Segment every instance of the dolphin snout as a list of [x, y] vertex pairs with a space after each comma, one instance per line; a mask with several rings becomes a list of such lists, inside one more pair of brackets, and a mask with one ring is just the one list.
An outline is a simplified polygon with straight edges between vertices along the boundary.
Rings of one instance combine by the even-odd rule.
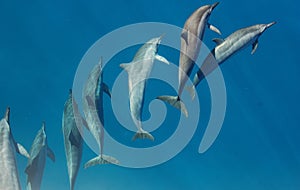
[[220, 2], [217, 2], [215, 3], [212, 5], [211, 6], [212, 11], [219, 3]]
[[277, 23], [278, 22], [273, 21], [275, 22], [272, 22], [266, 25], [266, 28], [268, 28]]

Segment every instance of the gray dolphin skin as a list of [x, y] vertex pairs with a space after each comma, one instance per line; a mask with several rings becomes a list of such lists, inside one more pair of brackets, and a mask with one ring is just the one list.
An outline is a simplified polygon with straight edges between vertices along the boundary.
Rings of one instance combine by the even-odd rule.
[[181, 36], [181, 44], [179, 66], [179, 81], [178, 96], [160, 96], [156, 98], [168, 103], [178, 109], [188, 117], [188, 113], [186, 108], [184, 104], [180, 98], [183, 91], [185, 85], [190, 75], [199, 54], [206, 27], [208, 26], [211, 30], [219, 34], [222, 34], [219, 30], [208, 22], [211, 13], [214, 9], [219, 3], [218, 2], [212, 5], [206, 5], [199, 8], [189, 17], [185, 23]]
[[138, 130], [134, 136], [133, 136], [132, 140], [141, 139], [147, 139], [154, 140], [154, 137], [148, 132], [143, 129], [142, 126], [141, 118], [144, 101], [144, 97], [147, 79], [148, 79], [152, 69], [155, 58], [156, 59], [167, 64], [170, 64], [165, 58], [157, 54], [158, 47], [161, 41], [162, 36], [160, 37], [151, 39], [147, 42], [138, 50], [133, 59], [132, 62], [125, 64], [120, 64], [120, 67], [127, 71], [128, 75], [129, 94], [130, 108], [131, 116]]
[[62, 128], [64, 140], [64, 144], [67, 163], [68, 171], [69, 176], [70, 190], [74, 190], [75, 181], [78, 173], [82, 157], [83, 138], [82, 137], [80, 132], [83, 130], [83, 126], [82, 119], [79, 113], [78, 109], [77, 104], [72, 96], [72, 90], [69, 91], [69, 96], [66, 102], [65, 101], [62, 123]]
[[[244, 28], [240, 29], [236, 31], [230, 35], [225, 39], [219, 39], [217, 38], [212, 40], [217, 44], [216, 46], [207, 57], [195, 76], [193, 83], [193, 87], [195, 87], [209, 74], [219, 65], [220, 65], [230, 57], [239, 51], [251, 45], [252, 45], [252, 50], [251, 54], [254, 54], [258, 46], [258, 40], [264, 31], [276, 23], [277, 22], [272, 22], [268, 24], [259, 24]], [[194, 94], [191, 95], [194, 97]]]
[[30, 158], [28, 159], [28, 163], [25, 172], [27, 175], [27, 190], [39, 190], [41, 185], [44, 170], [47, 156], [54, 162], [55, 162], [55, 156], [52, 150], [48, 147], [47, 138], [45, 131], [45, 123], [44, 121], [41, 128], [38, 132], [35, 138], [31, 147], [30, 154]]
[[91, 72], [85, 85], [83, 95], [83, 111], [85, 116], [87, 128], [91, 133], [95, 139], [99, 147], [99, 151], [100, 151], [98, 156], [92, 159], [85, 164], [85, 168], [99, 164], [118, 164], [119, 162], [118, 160], [112, 157], [103, 154], [104, 132], [104, 119], [103, 100], [103, 96], [104, 92], [106, 93], [111, 97], [110, 91], [107, 85], [103, 83], [102, 62], [102, 57], [100, 63], [95, 66]]
[[18, 172], [15, 154], [15, 152], [17, 152], [22, 155], [23, 155], [29, 159], [29, 155], [23, 146], [15, 142], [15, 141], [12, 135], [9, 123], [10, 108], [7, 108], [5, 116], [0, 122], [0, 189], [11, 190], [19, 190], [21, 189], [20, 185]]

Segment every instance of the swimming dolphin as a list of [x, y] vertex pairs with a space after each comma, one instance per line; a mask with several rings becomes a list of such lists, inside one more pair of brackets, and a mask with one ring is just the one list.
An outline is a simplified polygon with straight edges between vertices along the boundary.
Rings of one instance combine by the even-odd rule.
[[94, 137], [99, 147], [99, 152], [100, 150], [99, 156], [96, 157], [87, 162], [84, 167], [86, 168], [98, 164], [108, 164], [110, 163], [115, 164], [119, 164], [118, 160], [112, 157], [103, 154], [104, 128], [103, 129], [104, 123], [103, 98], [103, 92], [107, 93], [111, 97], [110, 91], [107, 85], [103, 83], [102, 62], [102, 58], [99, 63], [95, 66], [89, 76], [84, 88], [83, 97], [83, 110], [85, 117], [87, 127]]
[[55, 161], [55, 156], [53, 152], [48, 146], [47, 141], [47, 137], [45, 131], [45, 123], [44, 121], [41, 128], [38, 132], [35, 138], [31, 147], [30, 154], [30, 158], [28, 159], [28, 163], [25, 172], [27, 175], [27, 190], [39, 190], [41, 185], [43, 173], [44, 171], [46, 159], [47, 155], [54, 163]]
[[29, 158], [29, 155], [26, 150], [23, 146], [15, 142], [15, 141], [12, 135], [9, 123], [10, 108], [8, 107], [6, 111], [5, 117], [0, 121], [0, 189], [11, 190], [19, 190], [21, 189], [20, 185], [18, 172], [15, 154], [15, 152], [17, 152], [22, 155], [28, 158]]
[[161, 41], [162, 36], [160, 37], [151, 39], [140, 48], [135, 55], [131, 63], [124, 64], [120, 64], [121, 67], [126, 70], [128, 74], [129, 96], [131, 116], [138, 130], [134, 136], [133, 136], [132, 140], [141, 139], [148, 138], [146, 139], [154, 140], [154, 138], [149, 132], [145, 131], [142, 127], [141, 117], [144, 100], [144, 96], [146, 85], [146, 83], [152, 69], [155, 58], [156, 59], [167, 64], [170, 64], [165, 58], [157, 54], [158, 47]]
[[78, 109], [77, 104], [72, 96], [72, 90], [70, 90], [69, 95], [69, 97], [65, 103], [64, 108], [62, 124], [62, 128], [64, 139], [65, 152], [66, 156], [68, 171], [69, 176], [70, 188], [72, 190], [74, 189], [75, 182], [78, 172], [79, 169], [82, 156], [83, 139], [80, 133], [82, 129], [83, 124], [82, 119], [79, 113]]
[[187, 80], [190, 75], [199, 54], [200, 49], [206, 27], [208, 27], [219, 34], [222, 34], [216, 27], [208, 23], [209, 18], [213, 9], [219, 4], [218, 2], [212, 5], [206, 5], [199, 8], [189, 17], [185, 23], [181, 36], [181, 44], [179, 66], [179, 78], [178, 76], [179, 81], [178, 96], [160, 96], [156, 98], [168, 103], [176, 108], [181, 110], [188, 118], [188, 113], [184, 104], [180, 98]]
[[[239, 51], [248, 46], [252, 45], [252, 50], [251, 54], [254, 54], [258, 46], [258, 40], [264, 31], [276, 23], [277, 22], [272, 22], [268, 24], [259, 24], [244, 28], [240, 29], [236, 31], [230, 35], [225, 39], [219, 39], [217, 38], [212, 40], [217, 44], [216, 46], [207, 57], [201, 67], [198, 71], [194, 78], [193, 85], [193, 89], [197, 86], [203, 78], [209, 74], [219, 65], [220, 65], [230, 57]], [[192, 98], [194, 95], [192, 92]], [[194, 92], [194, 90], [191, 91]]]

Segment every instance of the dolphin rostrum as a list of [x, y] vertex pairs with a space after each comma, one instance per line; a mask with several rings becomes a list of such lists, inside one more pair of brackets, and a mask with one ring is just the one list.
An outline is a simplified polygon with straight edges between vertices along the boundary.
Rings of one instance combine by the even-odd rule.
[[103, 98], [103, 92], [107, 93], [111, 97], [110, 91], [107, 85], [103, 83], [102, 62], [102, 57], [100, 63], [95, 66], [91, 72], [85, 85], [83, 96], [83, 110], [85, 117], [85, 122], [89, 131], [91, 132], [97, 143], [99, 147], [100, 152], [98, 156], [92, 159], [85, 164], [85, 168], [99, 164], [107, 164], [111, 163], [114, 164], [118, 164], [119, 162], [118, 160], [112, 157], [103, 154], [104, 132], [104, 121]]
[[185, 85], [191, 73], [200, 51], [200, 49], [204, 34], [207, 26], [216, 33], [221, 34], [221, 33], [215, 26], [211, 25], [208, 21], [212, 11], [219, 4], [218, 2], [212, 5], [206, 5], [199, 8], [189, 17], [185, 23], [184, 27], [181, 34], [181, 44], [179, 66], [179, 81], [178, 96], [162, 96], [156, 97], [159, 99], [168, 103], [176, 108], [181, 110], [185, 115], [188, 118], [188, 113], [184, 104], [180, 98], [183, 91]]
[[[239, 51], [248, 46], [252, 45], [252, 50], [251, 54], [254, 54], [258, 46], [258, 40], [262, 33], [268, 28], [275, 24], [277, 22], [272, 22], [268, 24], [259, 24], [244, 28], [240, 29], [229, 35], [225, 40], [216, 38], [212, 40], [216, 43], [216, 46], [206, 58], [204, 62], [198, 71], [194, 78], [193, 85], [193, 89], [197, 86], [203, 78], [209, 74], [219, 65], [220, 65], [230, 57]], [[194, 93], [192, 93], [192, 97], [194, 97]], [[190, 91], [194, 92], [195, 90]]]
[[144, 97], [147, 79], [148, 79], [152, 69], [155, 58], [156, 59], [167, 64], [170, 64], [165, 58], [157, 54], [158, 49], [158, 45], [160, 44], [162, 36], [160, 37], [151, 39], [147, 42], [138, 50], [133, 59], [132, 62], [125, 64], [120, 64], [121, 67], [127, 71], [128, 75], [129, 94], [130, 108], [131, 116], [138, 130], [134, 136], [133, 136], [132, 140], [135, 140], [139, 138], [142, 139], [148, 138], [146, 139], [154, 140], [154, 137], [148, 132], [143, 129], [141, 120], [142, 110], [144, 102]]
[[22, 155], [28, 158], [29, 158], [29, 155], [26, 150], [23, 146], [15, 142], [15, 141], [12, 135], [9, 123], [10, 108], [8, 107], [6, 111], [5, 117], [0, 121], [0, 176], [0, 189], [13, 190], [19, 190], [21, 189], [20, 185], [18, 172], [15, 154], [15, 152], [17, 152]]
[[27, 175], [27, 190], [39, 190], [41, 185], [43, 173], [44, 171], [46, 159], [47, 155], [54, 163], [55, 161], [55, 156], [53, 152], [48, 146], [47, 141], [47, 137], [45, 131], [45, 123], [44, 121], [41, 128], [38, 132], [35, 138], [31, 147], [30, 154], [30, 158], [28, 159], [28, 163], [25, 172]]
[[79, 169], [82, 156], [83, 139], [80, 133], [82, 130], [83, 122], [78, 110], [77, 104], [74, 99], [72, 95], [72, 90], [70, 90], [69, 95], [69, 97], [65, 103], [64, 108], [62, 124], [62, 128], [64, 139], [65, 152], [66, 156], [68, 170], [70, 186], [70, 190], [74, 189], [75, 182], [78, 172]]

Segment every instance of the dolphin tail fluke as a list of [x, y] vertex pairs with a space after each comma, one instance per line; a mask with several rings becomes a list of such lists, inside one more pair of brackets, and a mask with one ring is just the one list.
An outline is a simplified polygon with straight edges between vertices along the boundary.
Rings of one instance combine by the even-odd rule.
[[84, 166], [85, 169], [89, 167], [101, 164], [119, 164], [119, 161], [113, 157], [105, 155], [100, 155], [102, 156], [98, 156], [88, 161]]
[[157, 99], [159, 99], [170, 104], [172, 106], [178, 109], [187, 117], [188, 117], [188, 114], [185, 104], [181, 101], [179, 96], [158, 96]]
[[190, 95], [192, 99], [193, 101], [195, 97], [195, 92], [196, 94], [195, 90], [195, 86], [193, 85], [191, 86], [187, 86], [186, 88]]
[[132, 141], [135, 141], [137, 139], [148, 139], [152, 141], [154, 141], [154, 137], [148, 132], [143, 130], [144, 131], [139, 131], [133, 136]]

